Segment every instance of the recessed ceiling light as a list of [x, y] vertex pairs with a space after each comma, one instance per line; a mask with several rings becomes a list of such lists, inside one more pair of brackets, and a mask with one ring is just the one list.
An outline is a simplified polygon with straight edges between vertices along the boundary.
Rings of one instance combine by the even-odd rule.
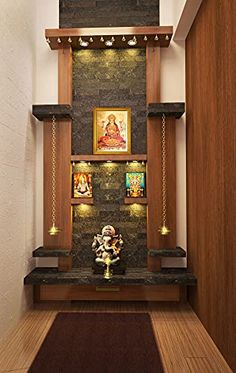
[[80, 37], [79, 40], [80, 46], [85, 47], [87, 47], [89, 44], [89, 42], [84, 40]]
[[111, 40], [107, 40], [106, 39], [105, 44], [107, 47], [111, 47], [113, 45], [113, 41]]
[[137, 40], [135, 36], [133, 38], [128, 41], [128, 45], [131, 46], [135, 46], [137, 44]]

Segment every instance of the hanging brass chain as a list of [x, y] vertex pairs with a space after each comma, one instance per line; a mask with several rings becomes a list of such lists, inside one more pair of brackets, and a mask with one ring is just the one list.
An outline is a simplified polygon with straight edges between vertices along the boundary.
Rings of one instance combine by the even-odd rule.
[[56, 120], [55, 116], [53, 116], [52, 121], [52, 173], [51, 178], [52, 186], [51, 184], [52, 202], [52, 225], [54, 226], [56, 222], [56, 144]]
[[166, 179], [166, 127], [165, 114], [163, 114], [162, 117], [162, 135], [161, 140], [162, 160], [162, 222], [163, 226], [166, 226], [166, 198], [167, 194]]
[[51, 175], [51, 183], [52, 203], [51, 209], [52, 219], [52, 226], [49, 228], [48, 233], [52, 236], [53, 236], [57, 235], [60, 231], [60, 230], [56, 225], [56, 173], [57, 161], [56, 157], [57, 153], [57, 148], [56, 127], [56, 119], [54, 115], [52, 118], [52, 138], [51, 142], [52, 150], [51, 155], [52, 153], [51, 164], [52, 162]]
[[167, 205], [167, 192], [166, 171], [166, 160], [167, 156], [166, 145], [166, 118], [164, 112], [162, 115], [161, 140], [161, 157], [162, 177], [162, 225], [159, 229], [160, 234], [162, 235], [166, 235], [171, 232], [170, 231], [168, 227], [166, 225]]

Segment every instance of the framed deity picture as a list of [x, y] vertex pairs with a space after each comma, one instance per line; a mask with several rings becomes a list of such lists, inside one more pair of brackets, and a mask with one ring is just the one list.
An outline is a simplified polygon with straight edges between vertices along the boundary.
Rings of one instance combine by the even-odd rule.
[[131, 154], [131, 108], [94, 108], [93, 113], [93, 154]]
[[87, 198], [92, 197], [92, 175], [88, 173], [74, 173], [73, 176], [73, 198]]
[[126, 193], [127, 197], [143, 197], [145, 193], [145, 173], [143, 172], [130, 172], [126, 173]]

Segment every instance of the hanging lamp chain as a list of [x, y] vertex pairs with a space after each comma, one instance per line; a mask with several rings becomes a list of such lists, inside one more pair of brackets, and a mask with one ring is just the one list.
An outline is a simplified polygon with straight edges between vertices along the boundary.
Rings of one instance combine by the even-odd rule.
[[51, 190], [52, 194], [52, 224], [55, 225], [56, 221], [56, 139], [56, 120], [55, 116], [53, 116], [52, 121], [52, 173], [51, 177], [52, 175], [51, 181], [52, 179], [52, 186]]
[[160, 234], [163, 235], [167, 235], [171, 232], [170, 231], [166, 224], [167, 216], [167, 185], [166, 178], [167, 180], [166, 173], [166, 161], [167, 157], [166, 142], [166, 117], [164, 113], [162, 115], [161, 140], [161, 158], [162, 178], [162, 225], [159, 229]]
[[161, 143], [162, 151], [162, 222], [163, 226], [166, 226], [166, 200], [167, 196], [166, 177], [166, 127], [165, 114], [163, 114], [162, 117], [162, 139]]
[[51, 195], [52, 201], [51, 211], [52, 217], [51, 215], [52, 221], [52, 225], [49, 229], [48, 232], [51, 236], [55, 236], [56, 235], [61, 231], [56, 225], [56, 178], [57, 158], [57, 147], [56, 126], [56, 119], [54, 115], [53, 114], [52, 121], [52, 132], [51, 147], [52, 145], [51, 154], [51, 162], [52, 166], [51, 173], [52, 171], [51, 178], [51, 189], [52, 197]]

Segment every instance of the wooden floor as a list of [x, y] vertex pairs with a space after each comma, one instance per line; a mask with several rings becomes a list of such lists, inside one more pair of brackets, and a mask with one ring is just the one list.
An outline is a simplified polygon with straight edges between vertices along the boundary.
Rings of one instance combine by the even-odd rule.
[[24, 318], [5, 340], [0, 346], [0, 372], [14, 372], [25, 373], [30, 366], [58, 311], [101, 312], [149, 312], [151, 317], [156, 338], [165, 370], [165, 372], [172, 373], [183, 373], [187, 372], [196, 373], [223, 373], [232, 372], [198, 319], [191, 309], [187, 304], [172, 304], [136, 302], [76, 302], [72, 303], [47, 303], [35, 305], [33, 310], [27, 313]]

